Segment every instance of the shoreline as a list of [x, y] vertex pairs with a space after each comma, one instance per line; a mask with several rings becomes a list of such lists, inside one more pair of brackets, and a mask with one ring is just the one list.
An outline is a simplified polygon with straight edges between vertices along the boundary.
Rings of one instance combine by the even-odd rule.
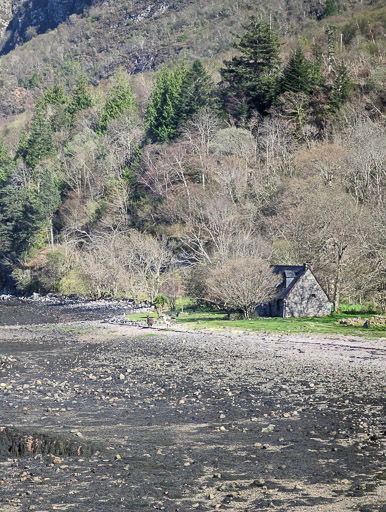
[[236, 512], [282, 510], [294, 512], [351, 512], [365, 507], [372, 512], [382, 512], [386, 496], [386, 468], [382, 461], [384, 450], [384, 406], [386, 354], [378, 340], [329, 338], [312, 334], [305, 336], [263, 334], [157, 329], [105, 323], [99, 320], [82, 320], [63, 323], [0, 327], [0, 427], [14, 427], [13, 435], [26, 432], [31, 439], [57, 438], [71, 446], [95, 446], [97, 451], [90, 455], [51, 454], [14, 458], [0, 457], [0, 509], [5, 512], [64, 510], [71, 512], [133, 512], [159, 510], [182, 512], [220, 510]]

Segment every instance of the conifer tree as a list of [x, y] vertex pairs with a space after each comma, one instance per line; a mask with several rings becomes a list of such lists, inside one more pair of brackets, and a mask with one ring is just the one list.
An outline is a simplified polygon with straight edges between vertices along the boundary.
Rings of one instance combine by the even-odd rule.
[[330, 103], [331, 109], [334, 111], [338, 111], [349, 98], [352, 90], [353, 84], [348, 72], [347, 68], [343, 62], [338, 64], [336, 71], [336, 76], [332, 87]]
[[61, 105], [65, 104], [67, 100], [65, 92], [63, 87], [61, 84], [57, 84], [52, 87], [53, 88], [48, 89], [44, 96], [44, 102], [47, 106], [49, 104], [54, 105], [56, 104]]
[[280, 93], [286, 92], [303, 93], [310, 95], [314, 89], [318, 88], [322, 83], [322, 77], [320, 71], [320, 66], [315, 62], [311, 62], [306, 59], [300, 46], [298, 46], [292, 56], [288, 64], [284, 69], [280, 82]]
[[187, 73], [182, 83], [181, 98], [181, 103], [179, 109], [179, 125], [183, 124], [190, 119], [202, 108], [213, 104], [214, 86], [210, 77], [206, 72], [201, 61], [197, 58]]
[[187, 66], [183, 65], [178, 67], [175, 71], [170, 71], [164, 68], [158, 75], [154, 89], [150, 97], [145, 119], [148, 135], [153, 142], [163, 142], [174, 138], [177, 134], [179, 123], [179, 115], [181, 102], [182, 88], [187, 72]]
[[99, 134], [105, 133], [110, 122], [120, 116], [125, 111], [130, 111], [134, 112], [136, 109], [133, 91], [129, 85], [126, 78], [123, 73], [118, 73], [116, 77], [114, 86], [109, 93], [105, 104], [102, 110], [97, 130]]
[[36, 190], [30, 188], [16, 189], [8, 186], [0, 191], [0, 258], [4, 258], [11, 261], [18, 261], [23, 254], [28, 250], [36, 233], [43, 227], [46, 221], [45, 214], [46, 213], [41, 200]]
[[8, 177], [12, 169], [13, 165], [13, 161], [9, 154], [8, 148], [6, 147], [2, 138], [0, 138], [0, 188], [5, 184]]
[[[240, 113], [243, 109], [249, 116], [254, 110], [264, 115], [275, 100], [278, 90], [279, 67], [280, 63], [279, 50], [280, 46], [277, 34], [271, 28], [269, 24], [258, 22], [255, 17], [251, 17], [248, 25], [244, 26], [246, 32], [240, 37], [233, 46], [242, 53], [229, 61], [224, 61], [225, 67], [221, 70], [222, 84], [224, 91], [226, 104], [236, 103], [235, 115], [240, 117]], [[245, 98], [241, 102], [240, 98]]]
[[31, 122], [27, 139], [22, 139], [19, 145], [18, 154], [23, 157], [29, 168], [33, 170], [38, 164], [47, 158], [52, 158], [55, 154], [52, 138], [52, 130], [48, 119], [47, 118], [47, 112], [43, 101], [39, 101], [36, 105], [34, 115]]
[[94, 104], [91, 96], [87, 89], [87, 84], [86, 80], [82, 76], [77, 82], [73, 94], [72, 98], [67, 108], [68, 116], [72, 119], [76, 112], [90, 108]]

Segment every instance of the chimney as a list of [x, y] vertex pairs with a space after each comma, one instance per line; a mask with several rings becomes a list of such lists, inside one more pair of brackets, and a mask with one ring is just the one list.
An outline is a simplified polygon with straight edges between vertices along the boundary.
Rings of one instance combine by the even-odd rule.
[[306, 270], [310, 269], [311, 271], [312, 267], [312, 266], [310, 262], [305, 262], [304, 265], [304, 269]]

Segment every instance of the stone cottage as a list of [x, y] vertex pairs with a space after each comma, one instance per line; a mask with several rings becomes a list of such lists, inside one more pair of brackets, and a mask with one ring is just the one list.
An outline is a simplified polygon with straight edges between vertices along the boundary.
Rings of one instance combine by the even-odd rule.
[[322, 317], [330, 314], [332, 305], [326, 293], [317, 280], [309, 264], [305, 264], [301, 266], [283, 265], [274, 265], [273, 269], [275, 273], [281, 275], [283, 281], [277, 286], [278, 291], [277, 296], [267, 304], [261, 304], [257, 309], [258, 314], [262, 316], [285, 317]]

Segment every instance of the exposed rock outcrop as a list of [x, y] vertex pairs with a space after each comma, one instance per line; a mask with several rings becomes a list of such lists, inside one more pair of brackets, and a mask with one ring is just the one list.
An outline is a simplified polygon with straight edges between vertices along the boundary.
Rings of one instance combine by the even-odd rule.
[[0, 38], [2, 39], [4, 36], [6, 30], [12, 18], [12, 4], [13, 4], [12, 0], [0, 0]]
[[0, 31], [3, 40], [1, 53], [7, 53], [17, 45], [27, 41], [36, 35], [43, 33], [50, 29], [54, 28], [67, 19], [71, 15], [80, 13], [94, 1], [92, 0], [31, 0], [27, 1], [17, 0], [0, 0]]

